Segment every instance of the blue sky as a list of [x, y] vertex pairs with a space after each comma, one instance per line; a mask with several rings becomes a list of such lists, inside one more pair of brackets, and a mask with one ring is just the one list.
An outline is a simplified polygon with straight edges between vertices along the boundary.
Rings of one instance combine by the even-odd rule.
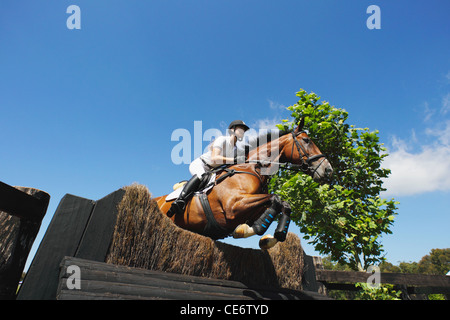
[[[290, 115], [284, 108], [296, 102], [295, 92], [302, 88], [313, 91], [332, 104], [350, 112], [349, 123], [378, 130], [391, 155], [385, 164], [394, 171], [386, 184], [389, 188], [385, 196], [401, 201], [392, 234], [382, 240], [389, 262], [417, 261], [432, 249], [449, 247], [450, 166], [447, 162], [450, 156], [450, 25], [448, 17], [450, 3], [446, 0], [420, 1], [339, 1], [335, 0], [309, 1], [159, 0], [95, 1], [71, 0], [23, 1], [1, 0], [0, 5], [0, 141], [1, 181], [13, 185], [31, 186], [47, 191], [52, 198], [38, 238], [39, 242], [61, 198], [68, 193], [96, 200], [132, 182], [144, 183], [155, 196], [168, 193], [175, 182], [189, 177], [188, 165], [174, 165], [171, 159], [171, 150], [178, 143], [170, 140], [174, 129], [183, 128], [193, 133], [194, 121], [202, 121], [203, 131], [213, 127], [224, 131], [226, 123], [241, 118], [256, 129], [273, 125]], [[366, 8], [373, 3], [381, 8], [381, 30], [368, 30]], [[81, 8], [81, 30], [68, 30], [66, 8], [74, 4]], [[258, 237], [229, 243], [257, 248]], [[313, 248], [303, 241], [306, 253], [315, 254]], [[290, 231], [299, 232], [294, 225]]]

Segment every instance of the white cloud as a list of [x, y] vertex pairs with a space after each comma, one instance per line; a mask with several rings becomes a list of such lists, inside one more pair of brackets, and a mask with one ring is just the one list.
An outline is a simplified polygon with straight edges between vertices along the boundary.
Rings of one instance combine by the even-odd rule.
[[271, 100], [269, 98], [268, 100], [270, 109], [275, 110], [282, 109], [280, 110], [285, 110], [286, 108], [286, 106], [279, 103]]
[[442, 98], [442, 102], [441, 113], [444, 114], [448, 113], [450, 110], [450, 93], [448, 93]]
[[281, 123], [281, 119], [279, 119], [276, 117], [272, 119], [267, 118], [261, 119], [256, 120], [255, 123], [251, 126], [256, 129], [254, 130], [271, 129], [276, 129], [276, 125]]
[[423, 145], [419, 152], [410, 152], [408, 143], [394, 137], [392, 144], [392, 150], [388, 150], [389, 156], [384, 159], [383, 167], [391, 169], [391, 175], [384, 181], [384, 186], [387, 190], [382, 196], [407, 196], [436, 191], [450, 191], [450, 121], [446, 121], [444, 129], [437, 129], [429, 128], [425, 130], [425, 134], [430, 137], [437, 137], [436, 141], [428, 145]]
[[424, 118], [424, 122], [428, 122], [431, 119], [435, 112], [435, 110], [431, 108], [430, 107], [428, 102], [425, 102], [424, 105], [424, 112], [425, 116]]

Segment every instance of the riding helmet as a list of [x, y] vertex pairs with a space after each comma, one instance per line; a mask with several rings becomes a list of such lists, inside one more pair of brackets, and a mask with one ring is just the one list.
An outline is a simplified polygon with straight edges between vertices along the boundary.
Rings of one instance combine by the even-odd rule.
[[228, 128], [228, 129], [232, 129], [236, 126], [240, 126], [244, 127], [244, 131], [250, 130], [249, 129], [249, 127], [243, 122], [245, 121], [239, 120], [235, 120], [231, 122]]

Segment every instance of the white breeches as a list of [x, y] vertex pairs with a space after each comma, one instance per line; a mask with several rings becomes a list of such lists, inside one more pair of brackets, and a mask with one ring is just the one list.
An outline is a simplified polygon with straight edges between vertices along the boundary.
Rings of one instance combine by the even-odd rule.
[[203, 162], [200, 158], [196, 158], [191, 164], [190, 163], [189, 170], [192, 175], [197, 175], [199, 179], [200, 178], [201, 178], [203, 174], [207, 171], [209, 171], [209, 169]]

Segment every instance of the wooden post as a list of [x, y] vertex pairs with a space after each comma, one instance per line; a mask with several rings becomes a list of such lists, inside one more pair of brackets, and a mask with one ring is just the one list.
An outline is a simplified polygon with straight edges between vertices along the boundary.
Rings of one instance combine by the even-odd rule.
[[17, 300], [51, 300], [56, 298], [58, 283], [59, 265], [64, 256], [88, 258], [97, 261], [104, 261], [106, 257], [114, 230], [117, 213], [116, 206], [123, 196], [124, 190], [120, 189], [99, 200], [95, 201], [67, 194], [62, 198], [40, 245], [17, 296]]
[[304, 272], [302, 280], [302, 286], [304, 290], [308, 290], [310, 291], [317, 292], [323, 295], [327, 295], [327, 291], [325, 286], [321, 283], [316, 280], [316, 270], [323, 270], [323, 265], [321, 257], [317, 256], [309, 256], [304, 253], [304, 262], [305, 260]]
[[0, 181], [0, 299], [15, 299], [18, 284], [21, 276], [30, 250], [40, 227], [43, 218], [46, 212], [50, 198], [49, 194], [43, 191], [37, 189], [24, 187], [12, 187]]

